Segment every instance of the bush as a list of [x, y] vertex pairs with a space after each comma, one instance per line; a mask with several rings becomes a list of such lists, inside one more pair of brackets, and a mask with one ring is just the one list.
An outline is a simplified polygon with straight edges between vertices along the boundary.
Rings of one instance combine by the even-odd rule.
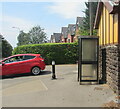
[[8, 41], [4, 39], [3, 41], [2, 39], [2, 45], [1, 49], [2, 51], [0, 55], [2, 54], [2, 58], [5, 58], [12, 55], [12, 51], [13, 49], [11, 45]]
[[77, 43], [46, 43], [44, 44], [37, 44], [25, 45], [16, 47], [13, 51], [13, 55], [16, 54], [23, 54], [30, 53], [37, 54], [41, 54], [41, 56], [45, 59], [45, 63], [47, 64], [51, 64], [51, 63], [53, 59], [56, 63], [57, 64], [72, 64], [76, 63], [76, 62], [78, 58], [78, 53], [77, 55], [78, 47]]

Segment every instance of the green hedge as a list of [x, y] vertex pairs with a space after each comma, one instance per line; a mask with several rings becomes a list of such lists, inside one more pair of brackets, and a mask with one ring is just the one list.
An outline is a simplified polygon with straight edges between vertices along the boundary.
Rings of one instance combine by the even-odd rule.
[[78, 47], [77, 43], [46, 43], [44, 44], [37, 44], [25, 45], [16, 47], [13, 51], [13, 55], [16, 54], [24, 54], [28, 53], [41, 54], [41, 56], [45, 59], [45, 63], [47, 64], [51, 64], [51, 63], [53, 59], [56, 63], [57, 64], [72, 64], [76, 63], [76, 62], [78, 58], [78, 53], [77, 55]]

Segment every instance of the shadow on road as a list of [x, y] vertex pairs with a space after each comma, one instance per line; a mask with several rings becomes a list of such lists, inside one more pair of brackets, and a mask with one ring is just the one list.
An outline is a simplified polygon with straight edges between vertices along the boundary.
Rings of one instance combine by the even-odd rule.
[[5, 76], [0, 77], [0, 79], [10, 79], [22, 77], [32, 76], [36, 76], [45, 75], [51, 74], [51, 71], [40, 71], [42, 72], [38, 75], [34, 75], [30, 73], [18, 74]]
[[39, 74], [41, 75], [45, 75], [50, 74], [53, 72], [49, 71], [43, 71]]

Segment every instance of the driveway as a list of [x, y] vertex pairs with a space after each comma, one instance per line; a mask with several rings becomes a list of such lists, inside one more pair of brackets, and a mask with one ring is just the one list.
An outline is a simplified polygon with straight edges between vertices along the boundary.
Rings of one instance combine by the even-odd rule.
[[79, 85], [79, 83], [77, 81], [77, 65], [56, 65], [56, 75], [57, 79], [56, 80], [52, 80], [51, 78], [52, 76], [50, 70], [51, 72], [51, 66], [47, 66], [45, 70], [46, 71], [43, 71], [41, 75], [35, 76], [27, 74], [28, 75], [22, 75], [8, 78], [1, 80], [3, 86], [2, 89], [2, 106], [5, 107], [102, 107], [104, 104], [113, 100], [115, 101], [116, 94], [114, 94], [112, 90], [105, 84], [99, 85]]

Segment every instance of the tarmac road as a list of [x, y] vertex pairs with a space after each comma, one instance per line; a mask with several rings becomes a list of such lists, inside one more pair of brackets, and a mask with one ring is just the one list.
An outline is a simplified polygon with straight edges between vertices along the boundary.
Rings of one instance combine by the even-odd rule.
[[41, 75], [35, 76], [27, 74], [28, 75], [21, 75], [0, 80], [2, 83], [2, 91], [1, 89], [2, 95], [2, 107], [102, 107], [104, 103], [106, 103], [112, 100], [115, 100], [116, 94], [114, 94], [112, 90], [105, 84], [99, 85], [79, 85], [79, 83], [77, 81], [77, 65], [56, 65], [56, 73], [57, 79], [55, 80], [51, 80], [52, 75], [50, 71], [51, 71], [51, 66], [47, 66], [45, 70], [46, 71], [43, 71]]

